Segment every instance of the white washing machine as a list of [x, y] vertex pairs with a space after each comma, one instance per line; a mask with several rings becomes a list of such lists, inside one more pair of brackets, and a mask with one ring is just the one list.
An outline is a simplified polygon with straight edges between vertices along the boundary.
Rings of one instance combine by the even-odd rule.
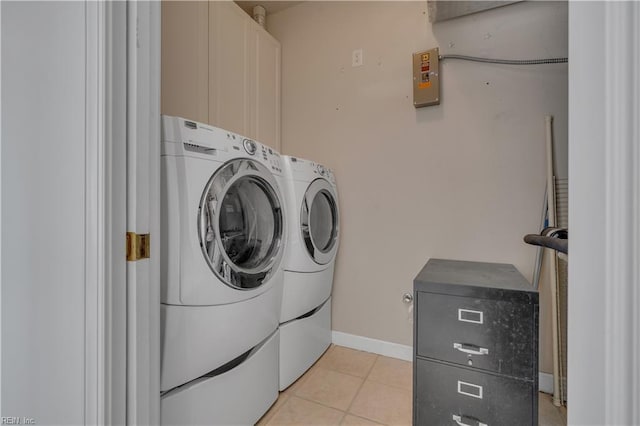
[[331, 343], [331, 297], [335, 259], [339, 242], [339, 218], [336, 180], [332, 170], [309, 160], [286, 156], [282, 156], [285, 173], [285, 195], [287, 215], [289, 224], [289, 234], [284, 263], [284, 284], [280, 320], [280, 390], [285, 389], [306, 371], [322, 354]]
[[174, 420], [193, 424], [254, 423], [278, 397], [278, 377], [279, 315], [283, 281], [282, 259], [284, 254], [287, 230], [282, 192], [283, 180], [280, 155], [259, 143], [228, 131], [176, 117], [162, 116], [161, 281], [162, 354], [161, 359], [162, 422], [169, 425]]

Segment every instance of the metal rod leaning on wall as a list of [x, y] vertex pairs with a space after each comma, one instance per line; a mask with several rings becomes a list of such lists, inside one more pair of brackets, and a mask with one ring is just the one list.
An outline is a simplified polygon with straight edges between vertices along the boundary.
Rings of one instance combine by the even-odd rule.
[[[560, 393], [559, 342], [558, 305], [557, 261], [556, 252], [551, 249], [545, 249], [549, 272], [552, 312], [553, 365], [553, 371], [554, 387], [553, 402], [557, 407], [562, 405]], [[553, 153], [553, 117], [548, 114], [545, 118], [546, 152], [547, 166], [547, 195], [548, 217], [548, 226], [552, 227], [556, 225], [555, 210], [556, 206], [555, 199], [555, 180], [553, 162], [554, 158]]]
[[[537, 291], [539, 288], [541, 268], [542, 266], [544, 248], [541, 246], [536, 247], [536, 257], [534, 269], [534, 273], [532, 281], [532, 284]], [[544, 199], [543, 202], [543, 206], [541, 215], [540, 230], [541, 231], [546, 227], [548, 203], [547, 189], [545, 185]]]

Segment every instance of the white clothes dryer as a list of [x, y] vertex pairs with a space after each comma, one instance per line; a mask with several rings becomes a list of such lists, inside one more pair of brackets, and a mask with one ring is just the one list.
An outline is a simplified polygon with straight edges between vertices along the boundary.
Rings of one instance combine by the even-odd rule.
[[289, 235], [284, 263], [284, 284], [280, 318], [280, 390], [285, 389], [311, 366], [322, 354], [331, 343], [331, 293], [335, 260], [339, 242], [339, 216], [337, 186], [333, 171], [313, 161], [287, 156], [282, 156], [285, 173], [285, 195], [287, 215], [289, 224]]
[[284, 262], [285, 282], [280, 322], [285, 322], [307, 313], [327, 300], [331, 292], [335, 260], [339, 243], [339, 218], [337, 186], [335, 176], [332, 170], [312, 161], [288, 156], [282, 156], [285, 173], [285, 196], [289, 230], [289, 235]]
[[[278, 366], [267, 363], [277, 360], [278, 322], [283, 279], [282, 260], [284, 253], [287, 230], [282, 192], [283, 181], [280, 155], [262, 144], [225, 130], [176, 117], [162, 116], [161, 201], [161, 314], [162, 324], [161, 389], [163, 393], [163, 414], [171, 401], [172, 413], [180, 412], [180, 403], [186, 409], [198, 410], [197, 403], [221, 391], [213, 384], [224, 382], [220, 377], [249, 377], [238, 373], [241, 364], [273, 370]], [[255, 387], [266, 390], [255, 400], [268, 407], [277, 397], [277, 380], [272, 390], [267, 382]], [[252, 401], [237, 402], [247, 406]], [[260, 359], [265, 360], [263, 365], [256, 364]], [[215, 423], [214, 417], [206, 421]]]

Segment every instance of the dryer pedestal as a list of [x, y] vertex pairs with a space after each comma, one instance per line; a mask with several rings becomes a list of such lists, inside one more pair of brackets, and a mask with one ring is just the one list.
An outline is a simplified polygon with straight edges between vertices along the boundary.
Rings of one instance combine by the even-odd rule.
[[296, 380], [319, 359], [329, 346], [331, 342], [331, 297], [310, 315], [306, 317], [290, 321], [280, 326], [280, 391], [284, 390]]
[[331, 262], [325, 269], [315, 272], [297, 272], [286, 270], [284, 271], [282, 300], [280, 318], [281, 324], [299, 317], [318, 307], [330, 297], [332, 288], [335, 262]]
[[279, 332], [277, 331], [261, 345], [253, 350], [245, 360], [233, 368], [221, 374], [196, 380], [174, 389], [161, 397], [161, 425], [254, 425], [278, 398], [278, 360]]

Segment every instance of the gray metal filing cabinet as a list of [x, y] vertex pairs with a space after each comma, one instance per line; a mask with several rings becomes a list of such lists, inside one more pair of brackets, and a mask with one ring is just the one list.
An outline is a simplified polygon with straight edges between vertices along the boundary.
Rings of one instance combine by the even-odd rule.
[[434, 259], [430, 259], [414, 280], [415, 323], [414, 332], [414, 386], [413, 421], [416, 426], [462, 425], [479, 426], [524, 425], [537, 425], [538, 413], [538, 326], [539, 304], [538, 294], [513, 265]]

